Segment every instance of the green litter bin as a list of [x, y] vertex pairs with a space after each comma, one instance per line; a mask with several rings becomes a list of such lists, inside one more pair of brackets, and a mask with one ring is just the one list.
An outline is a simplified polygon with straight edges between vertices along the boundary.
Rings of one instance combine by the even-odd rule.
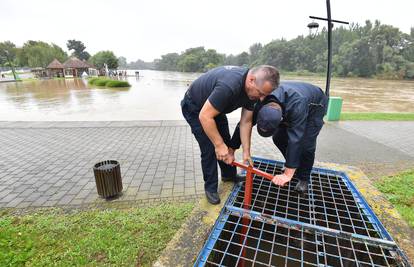
[[343, 99], [340, 97], [329, 97], [328, 109], [327, 110], [326, 119], [329, 121], [337, 121], [341, 118], [340, 117], [342, 106]]

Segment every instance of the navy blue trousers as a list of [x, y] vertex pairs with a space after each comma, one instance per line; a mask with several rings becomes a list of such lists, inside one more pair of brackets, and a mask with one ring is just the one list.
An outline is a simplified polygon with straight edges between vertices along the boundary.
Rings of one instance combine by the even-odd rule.
[[[301, 152], [300, 164], [295, 173], [295, 175], [298, 179], [303, 180], [310, 181], [310, 176], [314, 162], [317, 142], [317, 138], [322, 128], [324, 123], [323, 118], [326, 113], [326, 102], [324, 107], [315, 107], [311, 109], [308, 117], [305, 132], [302, 139], [301, 146], [302, 149]], [[286, 153], [288, 142], [287, 127], [279, 127], [278, 131], [274, 134], [272, 138], [275, 145], [276, 145], [286, 159]]]
[[[217, 192], [218, 186], [218, 173], [217, 162], [220, 167], [222, 177], [235, 177], [237, 172], [235, 167], [228, 165], [222, 161], [218, 161], [216, 157], [215, 148], [213, 144], [205, 133], [199, 120], [199, 113], [191, 102], [186, 97], [181, 101], [182, 114], [190, 126], [191, 130], [199, 145], [201, 156], [201, 165], [202, 167], [205, 191], [212, 192]], [[219, 132], [224, 141], [228, 145], [230, 142], [230, 137], [228, 121], [226, 115], [221, 114], [214, 118]]]

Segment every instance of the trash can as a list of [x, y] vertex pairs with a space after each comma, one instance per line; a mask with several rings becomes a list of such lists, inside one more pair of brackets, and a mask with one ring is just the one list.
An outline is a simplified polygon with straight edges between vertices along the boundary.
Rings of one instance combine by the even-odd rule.
[[342, 106], [342, 103], [343, 101], [341, 97], [329, 97], [329, 101], [328, 106], [326, 118], [329, 121], [338, 121], [340, 118]]
[[120, 165], [117, 161], [113, 160], [105, 160], [107, 161], [100, 162], [94, 165], [94, 172], [97, 190], [98, 194], [102, 197], [107, 198], [115, 196], [119, 194], [123, 189], [120, 169]]

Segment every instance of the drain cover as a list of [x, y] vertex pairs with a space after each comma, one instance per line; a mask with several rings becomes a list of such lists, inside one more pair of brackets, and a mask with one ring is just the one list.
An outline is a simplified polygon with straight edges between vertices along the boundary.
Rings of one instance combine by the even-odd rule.
[[[314, 168], [308, 193], [302, 196], [295, 193], [293, 189], [296, 184], [295, 179], [287, 186], [282, 188], [259, 176], [254, 176], [253, 183], [252, 203], [250, 211], [243, 208], [244, 185], [235, 186], [194, 266], [357, 266], [410, 266], [405, 255], [398, 247], [360, 194], [345, 173], [324, 169]], [[284, 163], [256, 158], [254, 160], [255, 167], [266, 172], [276, 174], [281, 172]]]

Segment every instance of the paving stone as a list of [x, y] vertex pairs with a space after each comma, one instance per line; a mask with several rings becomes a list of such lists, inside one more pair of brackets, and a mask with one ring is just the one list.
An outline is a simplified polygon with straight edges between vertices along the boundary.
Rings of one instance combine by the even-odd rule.
[[[54, 122], [29, 123], [9, 122], [0, 126], [0, 157], [3, 161], [0, 166], [0, 207], [10, 206], [21, 207], [34, 206], [77, 205], [99, 201], [105, 201], [97, 195], [92, 166], [96, 163], [106, 159], [114, 159], [120, 161], [125, 195], [139, 201], [157, 198], [172, 198], [205, 193], [198, 145], [186, 123], [176, 124], [158, 122], [149, 127], [141, 122]], [[414, 162], [414, 122], [342, 122], [326, 124], [318, 138], [317, 160], [358, 166], [362, 162], [375, 162], [389, 166], [399, 161]], [[274, 159], [283, 159], [270, 138], [262, 138], [253, 130], [252, 155]], [[240, 158], [240, 150], [235, 154]]]

